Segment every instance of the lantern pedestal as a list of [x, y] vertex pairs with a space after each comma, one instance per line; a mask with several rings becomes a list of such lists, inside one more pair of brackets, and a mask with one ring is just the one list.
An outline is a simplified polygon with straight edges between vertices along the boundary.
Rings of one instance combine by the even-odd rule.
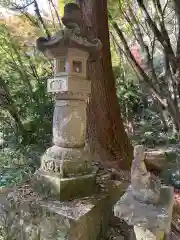
[[90, 83], [87, 79], [81, 80], [83, 83], [81, 86], [79, 91], [77, 87], [74, 83], [74, 78], [63, 74], [62, 76], [53, 78], [48, 80], [48, 92], [55, 92], [55, 103], [53, 121], [53, 141], [54, 145], [46, 151], [44, 155], [41, 159], [41, 167], [35, 174], [31, 182], [34, 188], [39, 192], [46, 196], [53, 197], [59, 200], [70, 200], [79, 197], [89, 196], [96, 192], [96, 169], [92, 168], [92, 158], [86, 143], [85, 145], [87, 119], [86, 110], [87, 105], [86, 100], [89, 96], [90, 92]]
[[31, 181], [34, 188], [37, 192], [41, 194], [45, 197], [50, 197], [61, 201], [75, 199], [75, 198], [91, 196], [91, 195], [96, 193], [97, 192], [96, 187], [96, 171], [92, 172], [92, 173], [80, 176], [66, 178], [62, 178], [57, 174], [53, 173], [49, 173], [42, 171], [38, 170]]
[[94, 240], [105, 239], [108, 228], [109, 221], [112, 215], [112, 207], [124, 191], [123, 186], [120, 182], [116, 182], [116, 184], [112, 181], [105, 181], [104, 183], [106, 191], [100, 191], [99, 193], [87, 198], [80, 198], [69, 201], [56, 201], [49, 198], [40, 198], [34, 190], [26, 185], [16, 189], [8, 194], [8, 202], [5, 194], [1, 194], [0, 197], [1, 203], [0, 208], [1, 216], [0, 221], [1, 237], [5, 237], [7, 236], [12, 239], [27, 240], [36, 240], [40, 239], [45, 240], [53, 240], [57, 239], [66, 240]]

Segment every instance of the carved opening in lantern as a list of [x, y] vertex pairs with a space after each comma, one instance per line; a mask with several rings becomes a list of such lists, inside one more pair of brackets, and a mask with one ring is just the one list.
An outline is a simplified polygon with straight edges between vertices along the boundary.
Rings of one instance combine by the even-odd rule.
[[73, 72], [78, 73], [82, 73], [82, 61], [73, 60], [72, 64], [72, 68]]
[[55, 59], [54, 64], [54, 71], [55, 75], [58, 75], [63, 72], [66, 72], [65, 62], [65, 58], [63, 57]]

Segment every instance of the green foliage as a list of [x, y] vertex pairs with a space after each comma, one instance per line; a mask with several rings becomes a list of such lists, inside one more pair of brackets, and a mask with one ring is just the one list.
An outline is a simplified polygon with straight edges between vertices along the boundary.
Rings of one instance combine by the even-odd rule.
[[155, 112], [152, 106], [148, 106], [148, 108], [144, 108], [143, 111], [143, 115], [141, 118], [141, 120], [135, 123], [135, 130], [134, 135], [130, 136], [134, 144], [142, 144], [146, 146], [147, 147], [152, 148], [160, 146], [167, 146], [177, 144], [179, 140], [177, 136], [172, 131], [164, 132], [163, 126], [160, 118], [159, 117], [157, 112]]
[[1, 66], [0, 71], [0, 89], [2, 89], [3, 93], [0, 97], [0, 119], [0, 146], [2, 150], [0, 154], [0, 170], [1, 180], [0, 187], [4, 187], [19, 182], [23, 178], [31, 174], [39, 164], [40, 157], [51, 140], [52, 112], [52, 108], [53, 106], [51, 97], [47, 95], [46, 84], [47, 78], [50, 77], [51, 71], [51, 63], [35, 50], [34, 41], [38, 34], [37, 29], [31, 26], [21, 16], [19, 17], [13, 16], [13, 21], [7, 20], [0, 25], [0, 62]]
[[[4, 84], [8, 93], [8, 101], [3, 101], [1, 108], [4, 110], [2, 118], [4, 123], [9, 118], [8, 111], [12, 118], [15, 118], [11, 108], [13, 102], [16, 109], [16, 114], [19, 118], [22, 124], [18, 127], [24, 129], [21, 132], [21, 140], [26, 144], [30, 143], [31, 144], [36, 142], [34, 141], [39, 141], [44, 135], [42, 131], [45, 129], [50, 132], [50, 119], [52, 106], [50, 98], [46, 95], [46, 80], [50, 73], [50, 67], [49, 62], [45, 59], [30, 45], [22, 45], [25, 39], [21, 36], [19, 38], [18, 33], [12, 34], [11, 29], [13, 27], [1, 24], [0, 44], [0, 61], [1, 67], [0, 72], [0, 76], [3, 76]], [[22, 22], [19, 18], [20, 23], [18, 25]], [[19, 129], [19, 131], [23, 129]]]
[[16, 168], [12, 168], [6, 169], [6, 172], [4, 168], [1, 170], [0, 181], [0, 188], [7, 187], [17, 184], [20, 182], [22, 182], [23, 179], [28, 176], [29, 178], [30, 174], [30, 169], [26, 167], [22, 168], [18, 168], [20, 167]]
[[25, 178], [29, 178], [35, 170], [35, 169], [39, 167], [41, 155], [45, 152], [46, 145], [42, 145], [38, 144], [34, 145], [30, 145], [22, 147], [21, 145], [17, 145], [16, 142], [6, 143], [6, 141], [3, 147], [2, 145], [2, 149], [0, 153], [0, 188], [2, 187], [6, 187], [10, 185], [13, 185], [20, 182]]
[[130, 116], [131, 120], [133, 115], [135, 117], [141, 104], [141, 92], [137, 84], [135, 84], [135, 82], [133, 78], [133, 74], [130, 70], [129, 66], [124, 64], [123, 67], [118, 67], [114, 69], [114, 73], [116, 78], [116, 83], [117, 95], [121, 109], [121, 113], [124, 118], [125, 119], [129, 119]]

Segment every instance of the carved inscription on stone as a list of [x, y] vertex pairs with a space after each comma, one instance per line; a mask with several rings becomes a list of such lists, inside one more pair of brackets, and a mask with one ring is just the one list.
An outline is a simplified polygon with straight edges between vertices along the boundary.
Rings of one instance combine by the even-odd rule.
[[47, 88], [48, 92], [57, 92], [66, 91], [68, 90], [67, 77], [68, 76], [62, 76], [60, 77], [56, 77], [52, 79], [48, 79]]

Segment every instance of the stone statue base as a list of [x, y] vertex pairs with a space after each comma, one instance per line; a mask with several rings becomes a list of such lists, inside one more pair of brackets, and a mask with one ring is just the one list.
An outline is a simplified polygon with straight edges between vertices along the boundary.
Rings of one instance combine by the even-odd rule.
[[5, 202], [4, 195], [0, 197], [0, 203], [2, 198], [4, 206], [0, 205], [0, 211], [1, 215], [0, 222], [0, 229], [4, 234], [8, 234], [9, 237], [13, 236], [13, 239], [26, 240], [39, 240], [37, 239], [50, 240], [60, 239], [63, 240], [98, 240], [105, 237], [109, 221], [112, 215], [112, 208], [113, 206], [124, 192], [123, 186], [121, 182], [116, 182], [110, 181], [107, 183], [106, 191], [100, 191], [99, 194], [86, 198], [82, 198], [71, 201], [67, 201], [61, 202], [52, 200], [49, 198], [45, 200], [40, 197], [33, 191], [26, 186], [21, 189], [16, 189], [8, 195], [9, 200]]
[[92, 167], [92, 157], [89, 151], [87, 146], [80, 148], [64, 148], [56, 146], [52, 146], [46, 151], [41, 160], [41, 164], [40, 169], [36, 171], [31, 180], [31, 184], [35, 190], [44, 196], [53, 198], [57, 200], [71, 200], [75, 198], [90, 196], [97, 192], [96, 183], [96, 175], [97, 169], [94, 167]]
[[41, 194], [45, 197], [51, 197], [61, 201], [74, 199], [74, 198], [90, 196], [95, 193], [97, 192], [96, 187], [96, 169], [89, 174], [68, 178], [62, 178], [57, 174], [53, 173], [49, 173], [42, 171], [38, 170], [34, 175], [31, 180], [31, 184], [35, 190]]
[[170, 232], [173, 207], [173, 188], [166, 186], [162, 186], [160, 196], [160, 200], [157, 205], [141, 202], [134, 197], [131, 186], [130, 186], [120, 200], [116, 204], [114, 207], [114, 212], [115, 216], [120, 218], [126, 221], [130, 225], [136, 227], [137, 233], [144, 232], [144, 237], [138, 238], [143, 240], [148, 239], [162, 239], [160, 238], [147, 238], [148, 229], [151, 233], [166, 233]]
[[55, 173], [60, 175], [65, 178], [83, 175], [86, 174], [90, 174], [92, 171], [92, 156], [89, 151], [87, 147], [77, 148], [65, 148], [59, 147], [54, 145], [48, 149], [47, 150], [41, 160], [41, 165], [40, 169], [43, 171], [50, 173]]

